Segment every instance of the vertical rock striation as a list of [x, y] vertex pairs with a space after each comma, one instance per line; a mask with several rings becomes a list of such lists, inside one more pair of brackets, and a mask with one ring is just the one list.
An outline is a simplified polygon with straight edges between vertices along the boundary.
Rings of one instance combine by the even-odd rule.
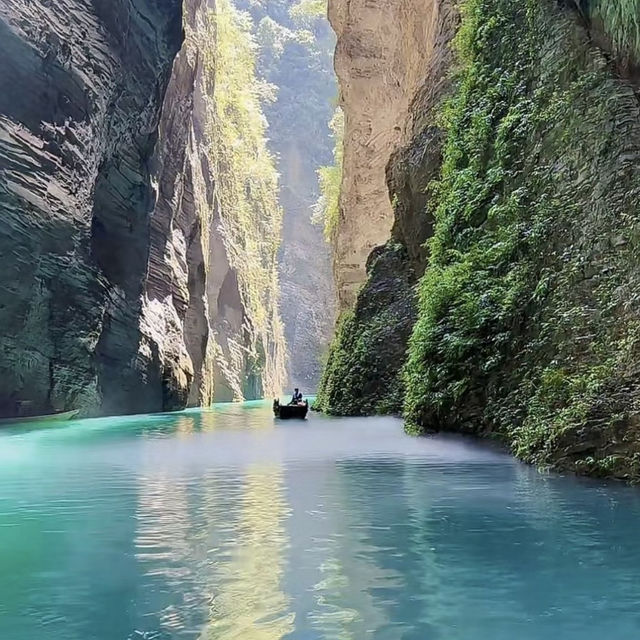
[[53, 0], [47, 3], [7, 0], [0, 7], [0, 44], [3, 63], [0, 72], [0, 301], [0, 375], [3, 381], [0, 399], [4, 412], [11, 412], [16, 401], [31, 401], [33, 410], [44, 411], [74, 407], [112, 412], [162, 409], [162, 370], [158, 352], [139, 323], [149, 254], [149, 219], [154, 207], [152, 165], [162, 102], [174, 57], [181, 44], [181, 1], [145, 2], [126, 0]]
[[[184, 44], [176, 59], [164, 102], [158, 151], [158, 197], [151, 223], [151, 246], [142, 321], [161, 354], [166, 406], [205, 405], [213, 401], [252, 399], [280, 392], [283, 384], [284, 348], [277, 308], [276, 258], [268, 242], [276, 246], [280, 223], [269, 224], [279, 216], [275, 202], [275, 186], [255, 189], [257, 196], [251, 203], [253, 209], [245, 220], [239, 220], [235, 210], [243, 205], [229, 197], [224, 168], [233, 165], [232, 151], [225, 146], [219, 121], [218, 81], [235, 82], [236, 78], [227, 78], [231, 67], [221, 53], [219, 38], [228, 36], [233, 16], [230, 5], [213, 0], [184, 0]], [[263, 236], [265, 248], [255, 251], [248, 240], [261, 233], [260, 224], [271, 228]], [[263, 151], [257, 147], [251, 151], [257, 158]], [[249, 35], [234, 30], [236, 38]], [[252, 286], [254, 281], [264, 283], [260, 288]], [[223, 18], [224, 30], [216, 23]]]
[[44, 3], [9, 0], [0, 7], [0, 40], [4, 65], [0, 71], [0, 324], [1, 413], [12, 414], [18, 401], [27, 401], [36, 413], [78, 407], [86, 414], [159, 411], [259, 395], [281, 390], [284, 355], [277, 311], [276, 251], [270, 247], [255, 263], [269, 285], [262, 291], [248, 291], [241, 268], [246, 250], [238, 239], [227, 231], [233, 212], [222, 205], [214, 166], [216, 142], [212, 121], [215, 104], [216, 40], [214, 0], [167, 0], [54, 0]]
[[150, 225], [150, 244], [148, 276], [145, 288], [142, 324], [153, 343], [157, 345], [162, 363], [166, 406], [197, 406], [210, 403], [213, 398], [213, 359], [210, 314], [206, 289], [206, 277], [209, 261], [208, 243], [214, 188], [204, 150], [204, 130], [202, 105], [207, 88], [203, 57], [194, 36], [201, 21], [206, 20], [206, 12], [215, 8], [213, 0], [185, 0], [183, 12], [185, 40], [176, 58], [164, 101], [159, 131], [157, 188], [158, 197]]

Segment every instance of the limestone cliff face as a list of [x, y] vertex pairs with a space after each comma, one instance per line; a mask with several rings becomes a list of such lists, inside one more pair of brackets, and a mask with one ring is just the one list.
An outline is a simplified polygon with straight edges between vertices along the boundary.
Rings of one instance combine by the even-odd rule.
[[158, 352], [139, 323], [149, 250], [149, 219], [154, 207], [152, 164], [163, 97], [174, 57], [181, 45], [181, 1], [135, 2], [128, 0], [53, 0], [47, 3], [7, 0], [0, 5], [0, 47], [3, 53], [0, 74], [0, 269], [0, 376], [3, 380], [0, 403], [9, 412], [16, 401], [30, 401], [36, 411], [73, 407], [114, 412], [162, 409], [163, 405], [163, 371]]
[[[277, 330], [267, 335], [266, 323], [258, 321], [238, 275], [239, 246], [223, 231], [227, 212], [220, 205], [212, 159], [212, 134], [205, 129], [213, 95], [215, 71], [214, 2], [204, 0], [128, 0], [55, 0], [45, 3], [8, 0], [0, 6], [0, 185], [0, 377], [0, 413], [12, 414], [18, 402], [29, 402], [31, 411], [44, 412], [78, 407], [86, 414], [158, 411], [222, 400], [256, 396], [280, 387], [284, 354]], [[277, 326], [277, 297], [269, 290], [265, 315]], [[275, 274], [275, 254], [264, 269]]]
[[329, 0], [329, 17], [337, 35], [335, 66], [340, 88], [340, 103], [345, 115], [343, 179], [339, 218], [334, 239], [334, 270], [340, 309], [352, 308], [358, 290], [365, 280], [367, 258], [372, 249], [388, 241], [393, 221], [393, 213], [385, 179], [385, 168], [393, 151], [406, 140], [406, 129], [409, 118], [409, 106], [425, 73], [425, 66], [432, 53], [437, 19], [437, 3], [430, 0]]
[[[283, 384], [284, 348], [276, 327], [260, 328], [251, 310], [252, 303], [239, 275], [244, 249], [227, 230], [232, 212], [221, 203], [214, 159], [217, 152], [214, 136], [216, 73], [216, 0], [185, 0], [184, 9], [185, 42], [176, 59], [166, 95], [160, 127], [158, 199], [151, 221], [149, 273], [145, 291], [143, 325], [159, 347], [165, 378], [171, 381], [170, 387], [188, 395], [188, 405], [197, 406], [215, 401], [227, 401], [261, 397], [263, 393], [279, 393]], [[267, 314], [277, 317], [276, 300], [268, 300], [264, 303]], [[256, 269], [275, 269], [275, 261], [263, 263], [255, 265]]]
[[202, 103], [205, 80], [202, 56], [192, 35], [203, 15], [213, 4], [203, 0], [187, 0], [184, 5], [185, 41], [175, 60], [163, 107], [157, 155], [158, 174], [157, 179], [158, 197], [150, 224], [150, 245], [148, 278], [146, 283], [142, 323], [152, 342], [158, 345], [166, 377], [173, 381], [172, 387], [188, 394], [188, 402], [192, 405], [206, 404], [213, 399], [212, 356], [210, 344], [211, 325], [206, 290], [206, 273], [208, 269], [208, 237], [210, 226], [213, 186], [207, 164], [200, 161], [203, 127], [197, 106]]
[[[396, 144], [387, 144], [380, 161], [386, 191], [372, 210], [382, 216], [391, 211], [393, 224], [386, 237], [380, 236], [381, 245], [368, 254], [366, 269], [367, 279], [358, 293], [353, 309], [343, 313], [328, 358], [318, 396], [318, 406], [326, 412], [344, 415], [357, 415], [377, 413], [401, 413], [403, 408], [404, 387], [400, 372], [406, 356], [407, 344], [417, 317], [416, 285], [426, 266], [425, 242], [433, 232], [434, 214], [427, 191], [428, 184], [439, 176], [441, 161], [442, 132], [436, 122], [439, 109], [451, 91], [450, 75], [453, 58], [450, 44], [458, 23], [458, 13], [452, 0], [439, 0], [428, 5], [429, 23], [428, 40], [421, 43], [423, 49], [422, 78], [406, 111], [402, 113], [403, 130], [395, 133]], [[361, 184], [370, 174], [370, 168], [344, 166], [345, 180], [349, 171], [355, 171], [354, 184]], [[343, 197], [345, 221], [361, 210], [356, 205], [349, 209]], [[352, 143], [348, 136], [345, 140], [345, 158]], [[387, 132], [388, 141], [395, 136], [392, 132]]]

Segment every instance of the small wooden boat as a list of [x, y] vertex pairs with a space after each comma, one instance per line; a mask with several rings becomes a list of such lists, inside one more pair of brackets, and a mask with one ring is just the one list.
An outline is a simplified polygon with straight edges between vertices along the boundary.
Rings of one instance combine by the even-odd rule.
[[37, 416], [18, 416], [14, 417], [0, 418], [0, 427], [9, 426], [31, 422], [59, 422], [71, 420], [73, 418], [79, 413], [78, 409], [69, 411]]
[[296, 418], [301, 419], [305, 419], [309, 409], [308, 401], [305, 400], [304, 403], [294, 404], [280, 404], [279, 400], [275, 398], [273, 405], [273, 409], [275, 417], [283, 419]]

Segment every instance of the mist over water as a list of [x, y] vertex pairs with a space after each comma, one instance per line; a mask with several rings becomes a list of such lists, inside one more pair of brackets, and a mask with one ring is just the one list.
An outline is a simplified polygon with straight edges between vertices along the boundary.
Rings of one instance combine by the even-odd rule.
[[637, 637], [640, 626], [640, 553], [636, 532], [640, 519], [640, 496], [636, 489], [539, 474], [502, 453], [472, 441], [443, 437], [416, 439], [403, 435], [401, 422], [390, 418], [334, 419], [313, 415], [305, 422], [274, 422], [268, 403], [249, 403], [175, 414], [79, 421], [55, 427], [5, 430], [0, 435], [0, 637], [4, 640], [115, 640], [119, 639], [322, 640], [373, 638], [383, 640], [546, 640], [551, 634], [565, 640]]

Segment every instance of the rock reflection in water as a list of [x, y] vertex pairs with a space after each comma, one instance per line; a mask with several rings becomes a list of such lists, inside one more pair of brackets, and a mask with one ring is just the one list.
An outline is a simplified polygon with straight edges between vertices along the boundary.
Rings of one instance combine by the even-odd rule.
[[457, 438], [412, 439], [403, 434], [401, 423], [392, 419], [330, 419], [314, 415], [305, 423], [274, 422], [268, 403], [251, 403], [166, 415], [80, 421], [49, 429], [19, 429], [0, 433], [0, 565], [6, 578], [0, 581], [0, 637], [4, 640], [140, 640], [498, 640], [544, 640], [553, 634], [565, 640], [594, 640], [635, 637], [640, 626], [640, 552], [636, 534], [640, 511], [640, 492], [631, 488], [539, 474], [495, 450]]

